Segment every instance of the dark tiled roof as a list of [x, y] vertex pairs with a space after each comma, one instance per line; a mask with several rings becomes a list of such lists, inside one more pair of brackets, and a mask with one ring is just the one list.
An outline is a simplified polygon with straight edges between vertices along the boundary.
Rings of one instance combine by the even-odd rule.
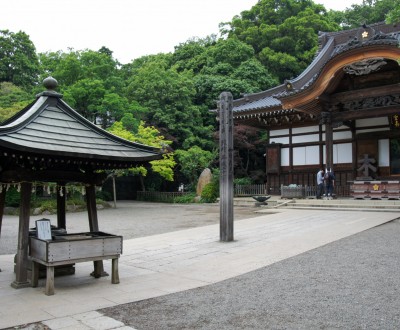
[[235, 113], [245, 112], [249, 110], [255, 110], [269, 108], [273, 107], [277, 107], [281, 105], [281, 103], [277, 98], [270, 96], [268, 96], [251, 102], [242, 104], [234, 108]]
[[91, 123], [72, 109], [60, 98], [60, 94], [52, 92], [44, 92], [36, 101], [18, 114], [0, 126], [0, 146], [10, 149], [42, 155], [52, 155], [97, 160], [105, 160], [123, 162], [134, 162], [154, 160], [161, 158], [159, 149], [131, 142], [113, 135]]

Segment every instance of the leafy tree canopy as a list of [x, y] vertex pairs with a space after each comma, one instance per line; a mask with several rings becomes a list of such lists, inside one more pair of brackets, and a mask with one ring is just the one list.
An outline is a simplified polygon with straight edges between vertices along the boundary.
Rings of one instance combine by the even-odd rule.
[[[116, 122], [107, 130], [110, 132], [127, 140], [156, 147], [162, 149], [171, 144], [171, 141], [166, 140], [159, 132], [156, 128], [150, 126], [146, 127], [143, 121], [141, 122], [136, 133], [129, 131], [123, 126], [122, 122]], [[150, 162], [152, 171], [159, 174], [165, 179], [169, 181], [173, 181], [173, 169], [176, 164], [173, 153], [163, 153], [163, 159]], [[143, 166], [137, 166], [137, 167], [129, 169], [129, 173], [145, 176], [147, 175], [147, 169]]]
[[189, 183], [194, 184], [196, 183], [198, 178], [201, 173], [205, 168], [209, 167], [216, 157], [216, 153], [204, 150], [197, 146], [193, 146], [187, 150], [176, 150], [175, 152], [181, 172], [187, 179]]
[[39, 72], [39, 65], [38, 58], [34, 44], [31, 41], [26, 33], [21, 31], [16, 33], [5, 30], [0, 30], [0, 82], [10, 82], [16, 85], [30, 90], [36, 81], [36, 77]]
[[159, 61], [150, 61], [136, 70], [136, 74], [131, 76], [128, 81], [127, 92], [127, 96], [130, 101], [135, 101], [149, 110], [145, 117], [145, 121], [151, 125], [157, 127], [169, 139], [174, 140], [174, 147], [182, 145], [189, 139], [194, 136], [198, 137], [197, 141], [202, 145], [207, 144], [212, 132], [212, 127], [208, 127], [204, 125], [202, 108], [193, 104], [193, 100], [196, 92], [194, 86], [192, 73], [187, 71], [180, 73], [174, 68], [168, 68], [163, 58]]
[[32, 100], [31, 95], [20, 88], [9, 82], [0, 82], [0, 122], [2, 122], [10, 117], [22, 109], [29, 104]]
[[[316, 4], [310, 0], [261, 0], [248, 11], [244, 11], [239, 15], [234, 17], [232, 21], [221, 26], [221, 32], [228, 35], [231, 39], [234, 35], [240, 40], [252, 46], [257, 56], [270, 73], [274, 74], [280, 81], [296, 76], [310, 63], [318, 45], [318, 31], [336, 31], [340, 29], [339, 25], [335, 23], [327, 13], [324, 7]], [[288, 65], [281, 65], [287, 61]]]
[[364, 24], [368, 25], [373, 23], [385, 21], [387, 19], [393, 23], [400, 22], [400, 16], [399, 14], [400, 10], [400, 4], [398, 1], [388, 0], [363, 0], [362, 4], [354, 4], [350, 6], [352, 7], [346, 9], [343, 14], [338, 16], [341, 18], [340, 24], [345, 28], [355, 28], [359, 27]]

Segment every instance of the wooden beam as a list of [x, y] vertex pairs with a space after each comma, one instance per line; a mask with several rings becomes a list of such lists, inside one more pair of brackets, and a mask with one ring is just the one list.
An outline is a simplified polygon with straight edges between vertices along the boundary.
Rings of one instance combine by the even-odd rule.
[[101, 185], [107, 176], [105, 173], [85, 173], [79, 172], [57, 171], [48, 170], [36, 171], [31, 171], [20, 168], [16, 170], [6, 170], [0, 174], [0, 180], [3, 182], [22, 182], [27, 181], [31, 182], [35, 181], [48, 182], [77, 182], [90, 184]]
[[367, 118], [371, 118], [387, 116], [399, 113], [399, 105], [393, 105], [391, 106], [379, 107], [373, 108], [356, 110], [344, 112], [336, 113], [332, 113], [332, 121], [345, 121], [359, 119]]

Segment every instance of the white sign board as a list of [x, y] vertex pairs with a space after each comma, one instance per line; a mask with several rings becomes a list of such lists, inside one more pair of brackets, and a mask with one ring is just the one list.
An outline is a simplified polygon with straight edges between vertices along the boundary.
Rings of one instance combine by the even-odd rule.
[[37, 238], [45, 240], [50, 240], [52, 239], [51, 230], [51, 225], [50, 220], [46, 219], [41, 219], [43, 220], [39, 220], [35, 221], [36, 225], [36, 228]]

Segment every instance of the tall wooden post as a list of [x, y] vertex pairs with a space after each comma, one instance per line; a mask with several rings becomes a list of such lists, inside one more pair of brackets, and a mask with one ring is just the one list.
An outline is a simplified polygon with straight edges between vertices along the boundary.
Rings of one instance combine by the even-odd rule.
[[28, 182], [22, 182], [21, 185], [21, 203], [19, 219], [19, 224], [18, 241], [16, 261], [16, 277], [15, 281], [10, 284], [14, 288], [21, 288], [30, 286], [30, 281], [29, 283], [27, 273], [28, 257], [29, 231], [30, 209], [31, 192], [32, 188], [32, 183]]
[[233, 116], [232, 112], [233, 104], [233, 98], [231, 92], [224, 92], [220, 94], [219, 109], [219, 115], [220, 127], [219, 131], [220, 143], [220, 219], [220, 241], [233, 241], [234, 237], [233, 224]]

